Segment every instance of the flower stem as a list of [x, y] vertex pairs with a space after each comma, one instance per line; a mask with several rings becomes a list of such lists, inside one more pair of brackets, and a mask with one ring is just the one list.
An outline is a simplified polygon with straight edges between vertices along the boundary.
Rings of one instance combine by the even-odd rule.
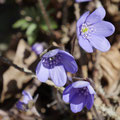
[[50, 21], [46, 11], [43, 3], [42, 0], [38, 0], [41, 11], [44, 19], [49, 30], [50, 34], [52, 34], [52, 30], [50, 25]]

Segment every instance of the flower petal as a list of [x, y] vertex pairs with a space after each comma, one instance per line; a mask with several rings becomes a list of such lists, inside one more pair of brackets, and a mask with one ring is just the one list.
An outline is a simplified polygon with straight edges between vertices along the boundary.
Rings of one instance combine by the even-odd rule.
[[71, 54], [63, 50], [59, 50], [59, 52], [61, 55], [69, 57], [70, 60], [73, 60], [74, 58]]
[[52, 57], [56, 55], [59, 51], [59, 49], [55, 49], [51, 50], [42, 56], [45, 57]]
[[109, 42], [105, 37], [96, 35], [91, 35], [91, 37], [89, 39], [92, 45], [92, 46], [101, 51], [104, 52], [108, 51], [110, 48], [111, 47]]
[[86, 105], [87, 109], [90, 110], [93, 105], [94, 101], [94, 95], [89, 95], [87, 96]]
[[76, 91], [72, 94], [70, 94], [69, 98], [70, 96], [70, 103], [74, 104], [78, 104], [83, 103], [84, 104], [86, 100], [84, 95], [79, 93], [78, 90], [76, 93]]
[[105, 17], [106, 13], [104, 8], [102, 7], [100, 7], [98, 8], [88, 16], [86, 21], [87, 25], [90, 25], [96, 23], [100, 21]]
[[79, 36], [79, 41], [78, 41], [80, 46], [86, 51], [86, 52], [91, 53], [93, 52], [93, 48], [90, 42], [86, 39], [85, 39], [81, 36]]
[[86, 12], [81, 16], [77, 22], [77, 28], [76, 26], [77, 32], [77, 37], [79, 40], [80, 30], [81, 26], [86, 20], [86, 19], [90, 12], [88, 11]]
[[63, 94], [66, 95], [64, 94], [69, 94], [72, 89], [72, 84], [69, 85], [64, 89]]
[[61, 55], [62, 61], [61, 62], [65, 68], [65, 70], [72, 73], [76, 73], [78, 71], [78, 67], [75, 60], [73, 56], [67, 52], [60, 50], [59, 54], [60, 52], [62, 56]]
[[73, 83], [72, 86], [74, 88], [80, 88], [88, 86], [90, 83], [86, 81], [77, 81]]
[[102, 21], [93, 25], [95, 29], [95, 34], [97, 35], [101, 35], [107, 37], [113, 34], [115, 30], [115, 29], [114, 25], [109, 22], [105, 21]]
[[75, 1], [79, 3], [80, 2], [87, 2], [92, 0], [77, 0]]
[[79, 104], [72, 104], [71, 102], [70, 107], [72, 112], [75, 113], [80, 112], [83, 108], [84, 107], [83, 103]]
[[87, 87], [91, 95], [92, 94], [96, 94], [96, 93], [91, 85], [88, 85]]
[[53, 81], [55, 84], [55, 85], [59, 87], [64, 86], [67, 80], [67, 78], [65, 70], [63, 66], [57, 66], [52, 69], [50, 69], [50, 76]]
[[28, 104], [29, 101], [33, 99], [30, 93], [29, 92], [23, 91], [22, 94], [23, 94], [23, 98], [22, 102], [26, 104]]
[[24, 110], [24, 103], [20, 101], [19, 100], [16, 104], [17, 109], [20, 110]]
[[41, 60], [37, 66], [36, 71], [36, 75], [39, 81], [40, 80], [42, 82], [46, 82], [47, 78], [48, 80], [49, 74], [49, 69], [45, 68], [42, 63]]
[[63, 92], [63, 99], [65, 102], [69, 102], [72, 97], [73, 97], [76, 92], [77, 89], [75, 89], [71, 86], [73, 85], [71, 84], [67, 86]]
[[90, 12], [88, 11], [86, 12], [81, 16], [77, 22], [77, 27], [80, 27], [86, 20], [86, 19], [88, 16]]
[[69, 94], [64, 94], [66, 95], [62, 95], [64, 96], [62, 98], [64, 102], [69, 103]]
[[42, 53], [44, 49], [42, 44], [40, 43], [35, 43], [32, 47], [32, 51], [33, 51], [38, 55]]

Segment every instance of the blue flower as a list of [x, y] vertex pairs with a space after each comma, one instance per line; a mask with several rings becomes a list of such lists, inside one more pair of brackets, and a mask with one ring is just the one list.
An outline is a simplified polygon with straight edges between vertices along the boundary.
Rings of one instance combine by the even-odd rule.
[[89, 14], [89, 11], [85, 13], [81, 16], [77, 22], [77, 36], [79, 43], [79, 44], [85, 51], [90, 53], [93, 52], [94, 48], [95, 48], [103, 52], [105, 52], [109, 50], [110, 49], [110, 45], [109, 41], [104, 37], [107, 37], [113, 34], [115, 30], [115, 27], [110, 22], [104, 21], [103, 22], [103, 18], [104, 18], [106, 13], [104, 8], [102, 7], [100, 7], [93, 12], [94, 13]]
[[92, 106], [94, 101], [94, 94], [96, 94], [94, 90], [90, 84], [89, 82], [85, 81], [78, 81], [76, 82], [75, 82], [66, 87], [64, 91], [63, 92], [63, 99], [66, 103], [70, 103], [70, 107], [72, 112], [76, 113], [81, 111], [85, 105], [89, 111], [89, 108], [90, 110]]
[[38, 55], [40, 55], [43, 51], [44, 50], [43, 45], [39, 43], [35, 43], [32, 47], [32, 50]]
[[82, 2], [87, 2], [92, 0], [74, 0], [79, 3]]
[[40, 80], [42, 82], [46, 82], [46, 81], [49, 77], [53, 81], [55, 85], [60, 87], [65, 85], [65, 84], [67, 80], [66, 70], [67, 71], [72, 73], [76, 73], [78, 69], [78, 68], [73, 56], [69, 54], [69, 53], [59, 49], [56, 49], [52, 50], [43, 55], [42, 59], [41, 60], [37, 66], [36, 70], [36, 74], [39, 81]]
[[16, 107], [20, 110], [26, 111], [28, 109], [27, 105], [28, 107], [29, 102], [33, 101], [33, 99], [30, 93], [25, 91], [22, 92], [23, 97], [22, 100], [19, 100], [16, 105]]

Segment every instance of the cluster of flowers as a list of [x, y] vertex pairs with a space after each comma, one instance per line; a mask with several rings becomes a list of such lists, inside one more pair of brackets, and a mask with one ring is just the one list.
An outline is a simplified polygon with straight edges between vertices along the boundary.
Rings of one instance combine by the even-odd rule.
[[[108, 40], [104, 37], [107, 37], [113, 34], [115, 30], [114, 26], [109, 22], [103, 21], [103, 19], [105, 16], [105, 11], [103, 7], [99, 7], [99, 8], [94, 11], [94, 12], [90, 14], [89, 11], [83, 14], [77, 22], [77, 36], [79, 44], [85, 51], [91, 53], [96, 49], [101, 50], [99, 51], [105, 52], [109, 50], [110, 48], [110, 44]], [[78, 69], [77, 64], [73, 56], [67, 52], [59, 49], [54, 49], [50, 51], [49, 51], [45, 54], [42, 56], [41, 60], [38, 64], [36, 69], [36, 73], [38, 80], [40, 80], [42, 82], [46, 82], [48, 78], [52, 78], [51, 79], [54, 83], [56, 86], [60, 87], [65, 85], [67, 81], [67, 76], [66, 72], [76, 73]], [[81, 111], [85, 105], [89, 110], [92, 107], [94, 100], [95, 91], [94, 90], [88, 81], [76, 81], [66, 87], [63, 93], [63, 100], [68, 103], [70, 103], [70, 107], [72, 111], [72, 112], [76, 113]], [[39, 45], [37, 45], [35, 48], [39, 47]], [[77, 3], [80, 0], [76, 0]], [[85, 0], [87, 1], [89, 0]]]

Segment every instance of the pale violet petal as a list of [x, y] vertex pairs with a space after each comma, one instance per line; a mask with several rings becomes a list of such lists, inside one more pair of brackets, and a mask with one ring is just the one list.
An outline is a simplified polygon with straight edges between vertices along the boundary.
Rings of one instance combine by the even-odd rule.
[[81, 36], [79, 36], [79, 41], [78, 39], [79, 44], [86, 52], [91, 53], [93, 52], [93, 48], [90, 42], [86, 39], [85, 39]]
[[109, 42], [105, 37], [98, 35], [93, 35], [93, 33], [89, 39], [93, 47], [103, 52], [107, 52], [110, 48], [111, 46]]
[[76, 26], [77, 34], [77, 38], [79, 39], [80, 34], [80, 30], [83, 23], [85, 23], [86, 19], [90, 12], [88, 11], [86, 12], [81, 16], [77, 22], [77, 28]]
[[22, 102], [26, 104], [29, 104], [27, 103], [31, 100], [33, 100], [33, 99], [30, 93], [26, 91], [24, 91], [22, 92], [23, 96]]
[[63, 66], [62, 65], [60, 66], [56, 66], [52, 69], [50, 69], [50, 76], [55, 85], [59, 87], [64, 86], [67, 80], [67, 78], [65, 70]]
[[86, 21], [87, 25], [90, 25], [98, 22], [102, 20], [103, 20], [104, 16], [105, 18], [106, 13], [104, 8], [102, 7], [100, 7], [98, 8], [88, 16]]
[[88, 85], [87, 87], [91, 95], [92, 94], [96, 94], [96, 93], [91, 85]]
[[86, 81], [77, 81], [73, 83], [72, 86], [74, 88], [80, 88], [88, 86], [90, 83]]
[[83, 103], [79, 103], [81, 104], [70, 104], [71, 111], [74, 113], [80, 112], [83, 108], [84, 107]]
[[81, 2], [87, 2], [92, 0], [76, 0], [76, 2], [80, 3]]
[[39, 81], [40, 80], [42, 82], [46, 82], [47, 78], [48, 80], [49, 74], [49, 69], [48, 69], [43, 66], [42, 62], [38, 62], [40, 63], [37, 65], [36, 71], [36, 75]]
[[38, 55], [42, 53], [44, 49], [43, 45], [40, 43], [34, 43], [36, 44], [32, 45], [32, 50]]
[[64, 102], [69, 103], [69, 94], [64, 94], [62, 98]]
[[115, 29], [114, 25], [109, 22], [105, 21], [101, 21], [97, 23], [91, 26], [93, 26], [95, 30], [95, 33], [93, 34], [97, 35], [101, 35], [107, 37], [113, 34], [115, 30]]
[[90, 12], [88, 11], [86, 12], [81, 16], [80, 17], [77, 22], [77, 27], [80, 27], [84, 22], [85, 24], [86, 19], [88, 16]]
[[47, 58], [55, 56], [59, 51], [59, 49], [54, 49], [47, 52], [47, 53], [42, 56], [45, 57], [49, 57]]
[[30, 93], [24, 90], [22, 93], [24, 96], [28, 96], [28, 98], [32, 100], [33, 99]]

